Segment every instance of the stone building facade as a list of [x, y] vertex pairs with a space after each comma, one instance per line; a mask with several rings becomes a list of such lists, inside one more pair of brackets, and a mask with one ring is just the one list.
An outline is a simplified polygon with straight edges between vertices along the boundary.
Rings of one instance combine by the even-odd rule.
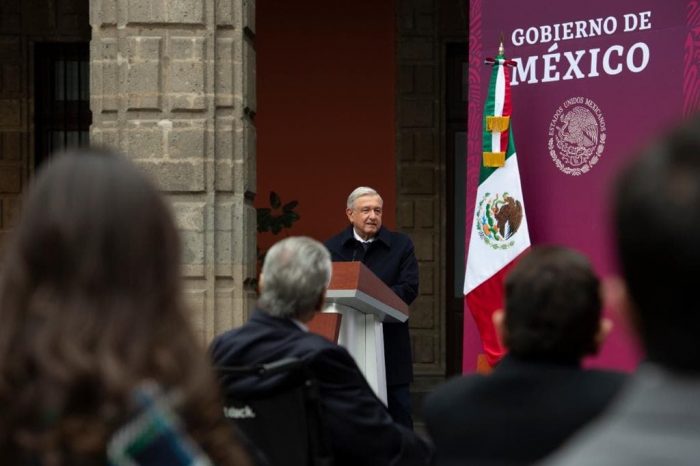
[[[203, 341], [245, 320], [255, 295], [252, 285], [256, 272], [256, 219], [252, 201], [256, 192], [255, 0], [26, 0], [0, 3], [0, 236], [11, 229], [21, 201], [21, 192], [35, 170], [35, 53], [37, 44], [47, 42], [89, 42], [89, 107], [91, 111], [90, 141], [123, 150], [160, 185], [171, 201], [184, 242], [183, 272], [194, 323]], [[449, 43], [466, 41], [466, 0], [396, 0], [396, 116], [397, 226], [414, 239], [421, 272], [420, 296], [412, 307], [411, 329], [413, 337], [417, 392], [426, 391], [448, 373], [448, 353], [460, 350], [447, 342], [446, 313], [446, 256], [450, 250], [446, 240], [448, 165], [445, 143], [445, 48]]]
[[244, 323], [254, 293], [251, 284], [255, 274], [255, 213], [252, 202], [255, 192], [255, 134], [254, 118], [256, 107], [255, 78], [255, 4], [252, 0], [91, 0], [91, 106], [93, 118], [90, 137], [93, 143], [115, 147], [127, 154], [154, 179], [171, 200], [184, 245], [184, 274], [195, 326], [205, 342], [221, 331]]
[[447, 243], [448, 213], [447, 186], [449, 182], [445, 124], [447, 104], [445, 100], [446, 64], [446, 51], [448, 44], [464, 44], [466, 40], [468, 5], [467, 0], [398, 0], [396, 4], [396, 43], [397, 57], [396, 115], [398, 207], [397, 223], [399, 228], [413, 237], [420, 268], [420, 294], [413, 306], [410, 322], [412, 335], [416, 378], [413, 388], [416, 406], [420, 406], [422, 396], [454, 369], [448, 367], [449, 352], [461, 352], [461, 341], [448, 342], [448, 334], [457, 330], [448, 328], [448, 291], [451, 287], [446, 272], [448, 267], [447, 254], [453, 252]]
[[[40, 44], [89, 44], [89, 105], [92, 115], [90, 142], [114, 147], [128, 154], [160, 187], [171, 201], [184, 244], [183, 270], [193, 321], [203, 341], [245, 320], [254, 294], [251, 281], [255, 276], [255, 211], [252, 205], [255, 189], [255, 4], [252, 0], [27, 0], [0, 3], [0, 231], [3, 235], [12, 228], [21, 200], [21, 194], [38, 164], [36, 102], [43, 77], [38, 74]], [[55, 84], [54, 100], [67, 108], [79, 97]], [[64, 87], [75, 57], [55, 68]], [[78, 130], [62, 128], [52, 133], [70, 137]]]

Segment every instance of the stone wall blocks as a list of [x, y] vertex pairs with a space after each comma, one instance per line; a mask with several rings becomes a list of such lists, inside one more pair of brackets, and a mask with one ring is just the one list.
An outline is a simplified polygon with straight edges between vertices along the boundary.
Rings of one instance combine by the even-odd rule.
[[199, 341], [204, 342], [211, 339], [213, 330], [213, 322], [209, 322], [210, 318], [207, 312], [207, 306], [208, 292], [206, 289], [186, 288], [184, 293], [186, 309], [192, 323], [195, 334], [199, 337]]
[[181, 121], [177, 120], [168, 124], [162, 130], [166, 132], [167, 148], [167, 155], [172, 159], [189, 159], [202, 160], [206, 153], [207, 140], [205, 130], [205, 120], [193, 120]]
[[190, 266], [199, 266], [203, 268], [205, 265], [205, 258], [204, 253], [206, 245], [205, 240], [205, 235], [203, 232], [187, 230], [179, 230], [182, 246], [182, 261]]
[[406, 194], [434, 194], [435, 190], [435, 167], [431, 166], [405, 166], [401, 169], [400, 184], [400, 192]]
[[110, 122], [108, 123], [104, 123], [100, 126], [92, 125], [90, 135], [91, 144], [92, 143], [100, 146], [109, 147], [115, 150], [122, 151], [131, 156], [127, 147], [125, 148], [120, 146], [118, 129], [115, 123]]
[[7, 34], [16, 34], [20, 33], [22, 28], [21, 23], [22, 18], [20, 14], [5, 14], [0, 16], [0, 33]]
[[416, 13], [433, 13], [435, 10], [435, 0], [411, 0], [413, 4], [413, 7]]
[[215, 14], [217, 26], [232, 27], [236, 24], [236, 14], [238, 9], [238, 2], [234, 2], [233, 0], [215, 0]]
[[237, 294], [236, 288], [231, 286], [224, 287], [218, 286], [216, 290], [215, 303], [215, 308], [217, 311], [214, 316], [215, 320], [214, 324], [217, 331], [221, 332], [241, 325], [244, 323], [242, 318], [237, 319], [232, 310], [234, 303], [234, 298]]
[[397, 204], [397, 220], [398, 224], [401, 229], [412, 229], [414, 226], [414, 205], [413, 201], [409, 200], [399, 200]]
[[433, 129], [423, 129], [417, 128], [415, 129], [405, 129], [401, 131], [398, 143], [398, 149], [399, 157], [401, 162], [409, 162], [413, 161], [430, 162], [434, 161], [436, 156], [437, 150], [436, 140]]
[[435, 206], [435, 201], [432, 199], [417, 199], [414, 201], [415, 205], [415, 216], [416, 220], [415, 225], [416, 228], [436, 229], [440, 226], [436, 224], [437, 216]]
[[171, 161], [150, 161], [136, 160], [137, 165], [154, 180], [161, 190], [168, 192], [204, 192], [205, 188], [205, 184], [204, 161], [173, 162]]
[[434, 78], [436, 70], [434, 66], [430, 65], [418, 65], [414, 67], [414, 78], [415, 92], [421, 94], [428, 94], [432, 95], [435, 91], [435, 78]]
[[430, 14], [417, 14], [415, 18], [415, 26], [414, 33], [424, 35], [432, 35], [435, 31], [435, 20], [434, 15]]
[[127, 24], [167, 23], [174, 24], [184, 24], [193, 25], [204, 24], [204, 0], [126, 0], [126, 20]]
[[424, 261], [430, 262], [435, 260], [435, 235], [431, 232], [419, 232], [413, 231], [410, 235], [414, 243], [416, 256], [419, 262]]
[[234, 77], [237, 73], [235, 68], [239, 65], [234, 63], [235, 48], [240, 46], [231, 38], [220, 38], [216, 40], [215, 57], [215, 81], [216, 103], [217, 107], [234, 107], [234, 96], [236, 89]]
[[434, 299], [431, 297], [419, 296], [411, 306], [409, 322], [410, 328], [417, 329], [432, 329], [434, 326]]
[[423, 162], [435, 162], [438, 151], [437, 139], [434, 130], [419, 130], [414, 133], [415, 160]]
[[420, 287], [419, 291], [420, 295], [426, 296], [435, 294], [436, 287], [435, 284], [435, 267], [434, 263], [419, 263], [419, 274], [420, 278], [419, 287]]
[[117, 2], [120, 0], [90, 0], [90, 6], [89, 10], [90, 16], [89, 21], [91, 26], [95, 27], [99, 27], [103, 25], [117, 25]]
[[241, 138], [243, 143], [240, 157], [235, 157], [235, 162], [234, 169], [241, 175], [237, 179], [238, 192], [242, 193], [249, 192], [256, 192], [256, 161], [255, 157], [256, 151], [256, 127], [248, 120], [244, 118]]
[[159, 158], [163, 157], [165, 153], [165, 147], [162, 128], [157, 121], [151, 120], [146, 121], [132, 121], [128, 123], [125, 131], [126, 141], [126, 150], [130, 157], [135, 159], [144, 160]]
[[23, 108], [21, 99], [0, 99], [0, 129], [21, 129], [23, 121]]
[[414, 363], [423, 363], [425, 364], [436, 363], [435, 342], [435, 338], [433, 335], [419, 334], [418, 335], [414, 334], [412, 343], [413, 349], [413, 357]]
[[431, 98], [407, 98], [405, 97], [400, 99], [400, 109], [399, 122], [402, 127], [406, 128], [410, 127], [421, 128], [432, 128], [435, 124], [435, 101]]
[[205, 20], [204, 15], [204, 0], [163, 0], [165, 3], [165, 9], [167, 12], [167, 22], [181, 24], [192, 24], [203, 25]]
[[2, 228], [6, 230], [13, 228], [17, 225], [20, 217], [22, 203], [19, 197], [14, 196], [2, 199], [2, 207], [1, 211], [2, 221]]
[[243, 0], [241, 1], [243, 13], [242, 16], [242, 27], [249, 30], [254, 34], [256, 30], [255, 24], [256, 0]]
[[400, 132], [397, 144], [398, 148], [398, 157], [400, 162], [409, 162], [415, 160], [415, 153], [413, 137], [413, 130], [405, 130]]
[[178, 230], [187, 231], [204, 232], [205, 230], [206, 202], [184, 202], [176, 201], [172, 203], [172, 209], [175, 216]]
[[6, 132], [0, 134], [2, 144], [0, 146], [0, 159], [10, 161], [17, 161], [21, 160], [24, 146], [23, 142], [24, 138], [24, 133], [20, 132]]
[[242, 85], [243, 97], [243, 107], [250, 112], [257, 113], [256, 76], [256, 58], [255, 51], [252, 44], [247, 40], [243, 40], [243, 81]]
[[17, 94], [21, 92], [22, 76], [20, 64], [9, 63], [2, 66], [2, 92], [5, 94]]
[[183, 273], [191, 290], [192, 318], [203, 340], [244, 321], [255, 298], [250, 282], [256, 275], [256, 212], [249, 199], [255, 188], [255, 127], [247, 117], [256, 111], [254, 30], [255, 1], [243, 0], [90, 0], [92, 8], [91, 72], [93, 124], [91, 128], [91, 141], [121, 147], [173, 202], [173, 208], [182, 240]]
[[0, 165], [0, 193], [7, 194], [19, 194], [22, 189], [21, 165], [17, 163], [4, 164]]
[[441, 198], [444, 194], [443, 189], [438, 183], [441, 166], [439, 138], [441, 121], [440, 112], [441, 89], [437, 71], [441, 65], [440, 43], [435, 0], [397, 0], [397, 102], [396, 111], [398, 175], [398, 197], [397, 202], [400, 207], [397, 220], [399, 226], [413, 238], [420, 269], [420, 285], [419, 296], [412, 307], [412, 316], [410, 320], [414, 360], [418, 382], [428, 373], [437, 374], [444, 370], [444, 355], [438, 349], [441, 332], [439, 325], [443, 297], [442, 282], [442, 257], [436, 252], [442, 250], [441, 213]]
[[126, 67], [127, 72], [128, 108], [134, 110], [162, 110], [161, 105], [162, 84], [161, 77], [162, 37], [151, 37], [131, 36], [127, 38], [128, 47]]
[[232, 232], [230, 230], [226, 231], [215, 231], [215, 275], [218, 277], [232, 277], [234, 265], [233, 266], [232, 259], [235, 254], [233, 247], [234, 241]]
[[215, 187], [218, 192], [231, 192], [234, 190], [233, 167], [236, 154], [241, 151], [242, 143], [239, 130], [237, 129], [238, 121], [232, 118], [227, 117], [223, 118], [217, 118], [215, 124], [215, 150], [216, 170]]
[[4, 62], [9, 61], [17, 62], [21, 60], [22, 56], [22, 51], [20, 39], [19, 37], [5, 36], [0, 38], [0, 61]]
[[116, 39], [112, 38], [105, 38], [98, 42], [94, 41], [91, 45], [91, 55], [97, 58], [91, 63], [92, 81], [93, 85], [91, 94], [93, 98], [97, 98], [101, 104], [98, 109], [102, 111], [118, 111], [120, 89], [119, 85], [118, 44]]
[[413, 70], [413, 66], [409, 65], [400, 65], [397, 77], [397, 93], [401, 95], [404, 94], [409, 94], [413, 92], [414, 86]]
[[435, 46], [432, 37], [422, 37], [406, 37], [401, 40], [400, 49], [400, 60], [417, 61], [432, 61], [435, 57]]

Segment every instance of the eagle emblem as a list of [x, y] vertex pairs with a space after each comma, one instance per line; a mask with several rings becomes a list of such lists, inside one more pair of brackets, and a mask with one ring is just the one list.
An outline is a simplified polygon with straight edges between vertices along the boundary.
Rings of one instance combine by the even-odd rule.
[[590, 171], [602, 156], [607, 139], [605, 118], [599, 106], [591, 99], [579, 96], [568, 99], [555, 112], [549, 126], [549, 135], [548, 148], [550, 156], [559, 170], [568, 175], [579, 176]]
[[523, 209], [522, 202], [516, 199], [508, 193], [505, 192], [501, 194], [497, 193], [496, 194], [486, 193], [477, 206], [476, 217], [476, 226], [479, 236], [490, 246], [495, 249], [507, 249], [516, 243], [512, 238], [518, 231], [521, 225], [523, 218]]

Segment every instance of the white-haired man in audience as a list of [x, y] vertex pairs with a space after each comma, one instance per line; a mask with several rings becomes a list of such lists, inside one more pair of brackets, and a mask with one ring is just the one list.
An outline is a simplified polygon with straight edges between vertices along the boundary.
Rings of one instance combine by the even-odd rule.
[[[276, 243], [267, 253], [260, 278], [260, 295], [255, 312], [246, 324], [217, 337], [210, 348], [215, 366], [266, 364], [287, 357], [301, 358], [319, 384], [323, 422], [329, 434], [335, 465], [419, 465], [428, 463], [430, 452], [426, 444], [411, 431], [394, 422], [385, 407], [373, 392], [348, 351], [318, 335], [308, 332], [305, 324], [323, 307], [326, 290], [330, 280], [331, 264], [329, 252], [321, 243], [307, 237], [291, 237]], [[238, 386], [226, 387], [234, 391], [262, 389], [265, 382], [253, 377], [237, 381]]]

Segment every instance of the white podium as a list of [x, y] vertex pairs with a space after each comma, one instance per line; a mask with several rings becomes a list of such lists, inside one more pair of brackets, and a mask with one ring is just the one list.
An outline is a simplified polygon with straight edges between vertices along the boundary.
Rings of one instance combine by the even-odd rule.
[[386, 379], [382, 322], [405, 322], [409, 317], [409, 308], [398, 296], [364, 265], [360, 262], [334, 262], [332, 276], [326, 298], [327, 308], [324, 313], [341, 313], [338, 343], [346, 348], [354, 358], [372, 388], [380, 399], [387, 405]]

